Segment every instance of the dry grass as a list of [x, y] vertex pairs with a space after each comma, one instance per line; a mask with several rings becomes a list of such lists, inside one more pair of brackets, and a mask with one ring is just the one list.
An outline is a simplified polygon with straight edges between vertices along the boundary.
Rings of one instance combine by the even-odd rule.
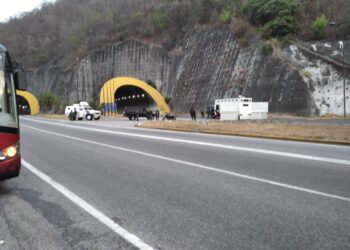
[[337, 119], [341, 120], [345, 119], [349, 119], [349, 118], [348, 114], [345, 118], [343, 115], [331, 114], [326, 114], [324, 115], [323, 115], [319, 118], [324, 119]]
[[278, 113], [269, 113], [268, 116], [271, 119], [287, 119], [285, 120], [292, 119], [296, 119], [315, 120], [345, 120], [349, 119], [349, 118], [348, 114], [346, 118], [342, 115], [332, 114], [327, 114], [320, 116], [309, 117], [294, 115], [290, 114]]
[[232, 135], [247, 136], [273, 138], [277, 139], [298, 140], [302, 141], [325, 142], [346, 144], [350, 144], [350, 125], [305, 125], [283, 124], [266, 123], [246, 122], [210, 122], [206, 124], [200, 122], [178, 121], [171, 122], [155, 121], [146, 121], [139, 125], [145, 128], [152, 128], [173, 130], [182, 131], [197, 132]]
[[63, 114], [37, 114], [36, 116], [45, 118], [54, 119], [69, 119]]

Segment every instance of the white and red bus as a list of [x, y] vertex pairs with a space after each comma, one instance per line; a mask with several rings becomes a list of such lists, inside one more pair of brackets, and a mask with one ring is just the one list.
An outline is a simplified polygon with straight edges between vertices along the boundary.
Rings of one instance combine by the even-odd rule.
[[20, 144], [19, 121], [16, 100], [16, 89], [24, 90], [26, 85], [25, 80], [25, 75], [23, 70], [18, 68], [18, 64], [11, 61], [8, 51], [4, 46], [0, 44], [0, 180], [17, 177], [19, 174], [21, 166]]

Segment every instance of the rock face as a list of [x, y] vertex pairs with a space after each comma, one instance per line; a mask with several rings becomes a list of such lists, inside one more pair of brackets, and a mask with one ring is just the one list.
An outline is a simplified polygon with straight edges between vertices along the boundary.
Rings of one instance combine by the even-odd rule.
[[27, 77], [29, 84], [28, 90], [37, 95], [48, 90], [52, 91], [60, 96], [63, 103], [71, 103], [80, 100], [85, 100], [89, 102], [99, 102], [99, 93], [104, 83], [113, 78], [123, 76], [134, 77], [143, 80], [152, 80], [156, 83], [158, 90], [168, 80], [171, 64], [170, 59], [164, 49], [143, 44], [136, 41], [131, 40], [126, 42], [116, 44], [108, 48], [94, 52], [93, 54], [86, 58], [81, 59], [73, 68], [67, 69], [63, 69], [59, 64], [53, 65], [48, 65], [39, 69], [28, 72]]
[[171, 94], [173, 106], [178, 110], [187, 111], [191, 105], [197, 109], [204, 109], [206, 105], [213, 103], [215, 99], [236, 97], [242, 95], [249, 97], [253, 97], [253, 101], [268, 101], [270, 112], [290, 112], [304, 114], [311, 114], [316, 112], [312, 104], [312, 98], [308, 89], [297, 69], [290, 66], [287, 61], [275, 56], [263, 56], [260, 51], [260, 46], [259, 42], [255, 42], [248, 48], [241, 48], [236, 39], [233, 33], [225, 31], [207, 31], [200, 33], [190, 33], [185, 37], [182, 52], [182, 57], [177, 70], [176, 81], [172, 84], [175, 85]]
[[[174, 111], [188, 112], [191, 107], [200, 110], [213, 103], [215, 99], [236, 97], [240, 95], [252, 97], [254, 101], [269, 101], [269, 112], [280, 112], [295, 113], [303, 115], [313, 115], [326, 112], [342, 113], [339, 103], [332, 104], [331, 98], [340, 100], [339, 79], [339, 73], [336, 67], [318, 58], [311, 57], [296, 46], [291, 46], [277, 54], [266, 56], [261, 54], [261, 41], [253, 41], [249, 48], [241, 48], [233, 32], [222, 30], [207, 30], [187, 33], [180, 44], [170, 52], [159, 46], [154, 46], [131, 40], [119, 43], [104, 49], [95, 52], [88, 57], [80, 60], [73, 68], [64, 69], [59, 65], [49, 65], [27, 73], [30, 84], [29, 91], [37, 95], [47, 90], [51, 90], [61, 96], [62, 103], [70, 103], [77, 100], [99, 101], [99, 92], [103, 84], [111, 78], [123, 76], [133, 77], [143, 80], [151, 80], [156, 83], [158, 90], [166, 97], [171, 97], [171, 105]], [[327, 80], [330, 91], [321, 89]], [[328, 104], [329, 109], [323, 107]], [[313, 75], [306, 73], [308, 70]]]
[[312, 94], [313, 100], [320, 114], [322, 115], [330, 113], [342, 115], [344, 112], [344, 84], [345, 82], [346, 104], [347, 115], [349, 114], [350, 104], [349, 98], [350, 92], [349, 76], [350, 62], [350, 57], [345, 55], [350, 55], [350, 42], [335, 41], [332, 43], [322, 43], [296, 45], [292, 45], [285, 50], [289, 57], [299, 69], [303, 78], [304, 82], [306, 82]]

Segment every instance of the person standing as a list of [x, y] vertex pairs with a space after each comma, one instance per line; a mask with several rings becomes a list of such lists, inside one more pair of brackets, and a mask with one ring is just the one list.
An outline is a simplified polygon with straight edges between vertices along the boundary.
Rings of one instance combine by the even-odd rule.
[[191, 107], [190, 112], [191, 117], [192, 121], [196, 121], [196, 113], [193, 107]]
[[136, 120], [139, 121], [139, 113], [140, 113], [138, 109], [136, 112]]
[[159, 117], [160, 113], [158, 109], [157, 109], [155, 113], [156, 119], [157, 120], [159, 120]]
[[77, 111], [75, 107], [74, 110], [73, 114], [74, 120], [77, 120]]

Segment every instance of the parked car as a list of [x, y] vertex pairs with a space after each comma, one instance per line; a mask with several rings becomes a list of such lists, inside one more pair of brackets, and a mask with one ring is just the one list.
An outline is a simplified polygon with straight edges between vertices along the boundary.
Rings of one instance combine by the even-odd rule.
[[155, 116], [154, 112], [151, 110], [144, 107], [138, 106], [131, 106], [125, 108], [123, 113], [124, 117], [128, 117], [130, 121], [131, 120], [136, 120], [141, 117], [145, 117], [148, 120], [153, 120]]

